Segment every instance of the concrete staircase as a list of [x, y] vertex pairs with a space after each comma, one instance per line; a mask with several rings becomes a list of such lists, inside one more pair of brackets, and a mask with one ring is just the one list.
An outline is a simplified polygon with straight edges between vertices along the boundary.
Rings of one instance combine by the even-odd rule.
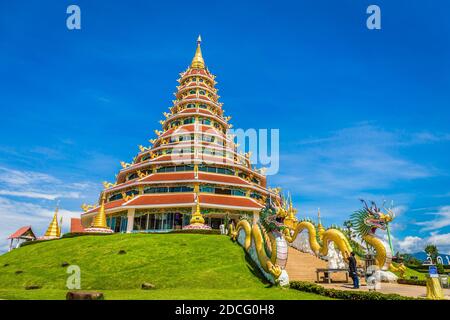
[[327, 268], [327, 262], [320, 259], [313, 255], [308, 253], [304, 253], [292, 247], [288, 247], [288, 259], [287, 264], [285, 268], [289, 276], [289, 279], [292, 281], [296, 280], [303, 281], [315, 282], [317, 278], [316, 277], [316, 268]]
[[[288, 260], [285, 268], [289, 276], [289, 281], [293, 281], [297, 280], [300, 281], [317, 282], [316, 269], [321, 268], [327, 268], [327, 262], [309, 253], [304, 253], [294, 248], [289, 246], [288, 249]], [[341, 273], [333, 273], [331, 277], [332, 281], [345, 282], [345, 274]], [[321, 277], [323, 277], [323, 273], [321, 273]], [[324, 279], [320, 279], [321, 282]]]

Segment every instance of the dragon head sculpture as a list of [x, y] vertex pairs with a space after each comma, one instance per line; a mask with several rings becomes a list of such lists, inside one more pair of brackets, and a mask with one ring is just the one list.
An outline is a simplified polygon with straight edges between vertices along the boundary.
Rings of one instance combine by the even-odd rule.
[[364, 236], [368, 234], [374, 234], [378, 228], [379, 229], [386, 230], [388, 224], [396, 217], [391, 209], [392, 208], [387, 209], [383, 206], [386, 212], [382, 212], [380, 208], [372, 201], [370, 208], [366, 201], [361, 199], [361, 202], [364, 204], [363, 209], [356, 211], [351, 215], [351, 219], [355, 229], [356, 229], [361, 236]]
[[284, 223], [284, 219], [287, 217], [288, 213], [286, 209], [282, 204], [282, 198], [275, 197], [275, 200], [270, 199], [264, 208], [260, 212], [260, 221], [261, 223], [267, 231], [282, 231], [285, 227]]

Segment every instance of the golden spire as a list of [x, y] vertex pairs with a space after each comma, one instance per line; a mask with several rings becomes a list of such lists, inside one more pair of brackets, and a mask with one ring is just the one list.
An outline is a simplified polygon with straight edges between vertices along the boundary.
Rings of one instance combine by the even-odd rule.
[[201, 48], [200, 43], [201, 45], [201, 37], [199, 34], [197, 41], [197, 47], [194, 58], [193, 59], [191, 64], [191, 68], [204, 69], [205, 69], [205, 64], [202, 55]]
[[196, 193], [197, 203], [196, 204], [196, 211], [192, 216], [190, 222], [190, 224], [204, 224], [205, 222], [203, 217], [200, 211], [200, 206], [199, 195], [200, 194]]
[[105, 229], [109, 228], [107, 225], [106, 221], [105, 206], [105, 200], [106, 198], [105, 193], [102, 193], [101, 204], [98, 214], [95, 217], [92, 223], [91, 228], [105, 228]]
[[57, 204], [53, 218], [45, 234], [45, 237], [58, 238], [59, 238], [61, 234], [61, 230], [59, 225], [58, 222], [58, 211], [59, 209]]
[[322, 226], [320, 216], [320, 208], [318, 208], [318, 235], [321, 240], [324, 232], [325, 232], [325, 228]]

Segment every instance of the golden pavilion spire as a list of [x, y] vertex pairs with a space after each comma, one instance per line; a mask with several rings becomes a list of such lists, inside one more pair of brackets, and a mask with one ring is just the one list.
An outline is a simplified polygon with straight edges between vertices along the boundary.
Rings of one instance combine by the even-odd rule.
[[322, 239], [322, 236], [325, 231], [325, 228], [322, 226], [321, 221], [320, 212], [320, 208], [318, 208], [318, 234], [320, 239]]
[[197, 41], [197, 48], [193, 59], [191, 64], [191, 68], [204, 69], [205, 69], [205, 65], [204, 60], [202, 56], [201, 47], [201, 37], [199, 34]]
[[100, 208], [92, 223], [91, 228], [102, 228], [106, 229], [108, 228], [106, 220], [105, 207], [105, 203], [106, 197], [105, 193], [102, 193], [101, 204]]
[[61, 234], [61, 231], [60, 226], [58, 223], [58, 213], [59, 209], [57, 204], [53, 218], [44, 236], [44, 238], [59, 238]]

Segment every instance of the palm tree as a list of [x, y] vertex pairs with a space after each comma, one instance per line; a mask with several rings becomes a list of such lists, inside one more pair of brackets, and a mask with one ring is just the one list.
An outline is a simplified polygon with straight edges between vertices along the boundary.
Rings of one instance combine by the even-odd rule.
[[437, 261], [437, 257], [439, 253], [437, 248], [436, 245], [431, 244], [427, 244], [424, 250], [432, 259], [436, 264]]

